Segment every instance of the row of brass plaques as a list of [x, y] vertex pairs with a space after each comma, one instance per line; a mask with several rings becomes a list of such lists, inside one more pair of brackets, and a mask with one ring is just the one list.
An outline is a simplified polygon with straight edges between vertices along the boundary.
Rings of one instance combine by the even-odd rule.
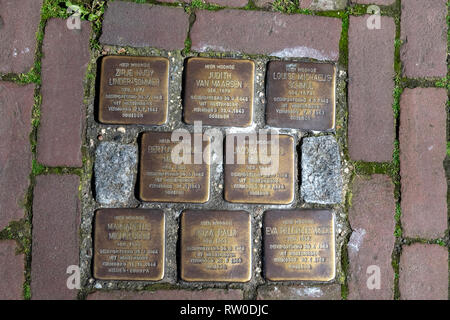
[[[141, 200], [149, 202], [175, 202], [204, 203], [208, 201], [210, 193], [210, 162], [204, 161], [211, 158], [210, 139], [200, 134], [189, 134], [191, 145], [185, 154], [189, 162], [180, 164], [174, 161], [172, 155], [177, 153], [177, 142], [172, 142], [172, 133], [164, 132], [145, 132], [142, 137], [141, 145], [139, 193]], [[224, 197], [227, 201], [237, 203], [288, 204], [294, 200], [294, 170], [295, 164], [294, 137], [287, 135], [278, 135], [278, 161], [274, 172], [264, 172], [265, 165], [258, 161], [253, 164], [250, 159], [251, 155], [259, 154], [260, 148], [265, 147], [270, 152], [271, 137], [264, 139], [255, 138], [256, 144], [250, 143], [249, 137], [244, 134], [231, 134], [226, 137], [226, 144], [233, 143], [233, 148], [225, 151], [224, 179], [225, 183]], [[195, 150], [195, 141], [199, 141], [200, 150]], [[238, 161], [242, 156], [243, 162]]]
[[[129, 124], [162, 125], [167, 121], [169, 86], [169, 59], [160, 57], [105, 56], [102, 61], [101, 66], [98, 120], [106, 124]], [[188, 125], [200, 120], [204, 125], [219, 126], [247, 127], [251, 125], [253, 117], [255, 62], [248, 60], [203, 58], [194, 57], [187, 59], [184, 82], [184, 120]], [[267, 99], [266, 115], [267, 121], [270, 126], [323, 131], [333, 129], [335, 124], [335, 65], [327, 63], [314, 63], [279, 61], [273, 61], [268, 64], [266, 91]]]
[[[252, 278], [252, 238], [250, 213], [243, 211], [206, 211], [186, 210], [181, 214], [180, 269], [180, 278], [185, 281], [247, 282]], [[128, 209], [99, 209], [95, 216], [94, 255], [93, 269], [95, 278], [102, 280], [139, 280], [158, 281], [164, 278], [165, 246], [165, 214], [160, 210]], [[334, 214], [325, 210], [294, 210], [292, 211], [269, 211], [265, 213], [263, 226], [264, 274], [269, 281], [293, 281], [297, 280], [330, 281], [335, 278], [335, 243]]]

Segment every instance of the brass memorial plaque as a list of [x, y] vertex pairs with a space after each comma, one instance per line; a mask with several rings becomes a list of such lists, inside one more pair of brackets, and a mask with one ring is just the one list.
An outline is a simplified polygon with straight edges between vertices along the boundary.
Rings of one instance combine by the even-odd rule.
[[250, 213], [243, 211], [201, 211], [187, 210], [182, 213], [181, 220], [181, 279], [187, 281], [207, 281], [230, 282], [248, 282], [251, 278], [252, 253], [251, 244], [251, 234]]
[[[278, 135], [278, 154], [271, 154], [271, 148], [272, 138], [269, 134], [266, 139], [256, 138], [256, 143], [250, 143], [251, 139], [244, 134], [231, 134], [226, 137], [226, 143], [225, 174], [224, 172], [225, 186], [224, 195], [226, 200], [230, 202], [243, 203], [276, 204], [290, 204], [294, 199], [294, 138], [288, 135]], [[273, 158], [270, 164], [264, 164], [263, 159], [260, 155], [261, 153]], [[262, 152], [262, 147], [266, 147], [266, 152]]]
[[253, 115], [254, 77], [255, 65], [253, 61], [247, 60], [223, 59], [201, 58], [196, 57], [188, 59], [186, 66], [184, 93], [184, 119], [186, 123], [192, 124], [196, 121], [202, 121], [202, 125], [244, 127], [251, 126]]
[[295, 280], [330, 281], [334, 279], [335, 275], [335, 245], [334, 214], [329, 211], [323, 210], [312, 210], [282, 211], [274, 210], [265, 213], [264, 222], [264, 261], [265, 277], [272, 281]]
[[266, 118], [268, 124], [275, 127], [294, 128], [308, 130], [324, 131], [334, 129], [335, 123], [335, 94], [336, 70], [334, 64], [324, 63], [312, 63], [277, 61], [271, 61], [268, 66], [266, 92], [267, 97]]
[[163, 279], [164, 275], [165, 243], [165, 224], [164, 213], [160, 210], [128, 209], [101, 209], [96, 211], [95, 218], [94, 251], [94, 278], [104, 280], [140, 280], [157, 281]]
[[[187, 133], [188, 144], [181, 143], [177, 138], [175, 143], [171, 141], [172, 133], [168, 132], [147, 132], [142, 135], [140, 165], [140, 197], [142, 201], [157, 202], [179, 202], [204, 203], [208, 201], [210, 190], [210, 164], [206, 162], [210, 157], [210, 138], [199, 134], [191, 134]], [[176, 161], [184, 161], [182, 162], [174, 162], [172, 156], [176, 156]], [[182, 150], [186, 151], [185, 155]]]
[[168, 87], [169, 59], [162, 57], [143, 57], [121, 56], [107, 56], [102, 59], [100, 80], [100, 84], [98, 118], [101, 123], [110, 124], [134, 124], [161, 125], [166, 122], [168, 110]]

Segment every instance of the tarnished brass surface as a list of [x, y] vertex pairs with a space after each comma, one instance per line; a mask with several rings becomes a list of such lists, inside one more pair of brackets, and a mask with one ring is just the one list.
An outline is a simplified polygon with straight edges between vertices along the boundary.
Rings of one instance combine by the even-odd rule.
[[181, 251], [180, 255], [181, 271], [181, 279], [187, 281], [207, 281], [230, 282], [248, 282], [251, 278], [252, 253], [251, 246], [251, 236], [250, 213], [243, 211], [201, 211], [187, 210], [182, 213], [181, 220]]
[[264, 263], [265, 277], [272, 281], [295, 280], [326, 281], [331, 281], [335, 276], [335, 240], [334, 215], [330, 211], [322, 210], [311, 210], [283, 211], [275, 210], [266, 212], [264, 218], [263, 234], [264, 248]]
[[[243, 137], [246, 134], [234, 134], [226, 136], [226, 149], [225, 172], [224, 176], [225, 182], [225, 188], [224, 192], [225, 200], [230, 202], [241, 203], [280, 204], [290, 204], [294, 199], [294, 137], [287, 135], [278, 135], [279, 139], [279, 147], [278, 168], [275, 172], [268, 174], [261, 171], [271, 165], [261, 164], [259, 156], [257, 164], [251, 164], [249, 156], [259, 154], [261, 146], [262, 139], [258, 138], [258, 143], [256, 148], [250, 146], [249, 139], [245, 139], [245, 146], [239, 146], [239, 136]], [[228, 162], [228, 153], [233, 151], [229, 149], [228, 145], [234, 142], [234, 158], [233, 163]], [[267, 144], [268, 155], [272, 156], [270, 150], [271, 137], [272, 136], [268, 135]], [[245, 164], [238, 164], [239, 154], [244, 154], [245, 158]]]
[[[202, 203], [207, 202], [209, 198], [210, 180], [210, 165], [205, 162], [205, 158], [210, 159], [210, 137], [205, 141], [201, 140], [207, 137], [200, 134], [188, 134], [191, 140], [191, 153], [187, 155], [190, 160], [190, 164], [177, 164], [173, 162], [171, 153], [173, 148], [177, 146], [181, 142], [171, 142], [172, 133], [168, 132], [147, 132], [142, 135], [140, 163], [140, 188], [139, 192], [141, 200], [152, 202], [179, 202]], [[194, 147], [196, 139], [202, 149], [196, 151]]]
[[254, 77], [255, 65], [253, 61], [247, 60], [223, 59], [201, 58], [196, 57], [188, 59], [186, 66], [184, 90], [184, 121], [189, 124], [194, 124], [194, 121], [202, 121], [203, 125], [245, 127], [251, 125], [253, 116]]
[[168, 109], [168, 85], [169, 59], [162, 57], [143, 57], [121, 56], [107, 56], [102, 59], [100, 81], [98, 119], [101, 123], [110, 124], [136, 124], [159, 125], [166, 123]]
[[275, 127], [294, 128], [309, 130], [326, 131], [334, 128], [335, 124], [335, 94], [336, 70], [334, 64], [324, 63], [310, 63], [278, 61], [273, 61], [269, 63], [266, 82], [266, 93], [267, 97], [266, 118], [268, 124]]
[[94, 251], [94, 278], [104, 280], [142, 280], [157, 281], [163, 279], [164, 275], [165, 237], [165, 220], [163, 211], [159, 210], [129, 209], [101, 209], [96, 211], [95, 218]]

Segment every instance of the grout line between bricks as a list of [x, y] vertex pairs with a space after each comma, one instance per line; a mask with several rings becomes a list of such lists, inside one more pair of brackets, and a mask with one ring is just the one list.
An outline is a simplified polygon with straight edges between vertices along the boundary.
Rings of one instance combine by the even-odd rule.
[[395, 243], [393, 251], [391, 264], [394, 271], [394, 286], [393, 290], [394, 300], [400, 300], [399, 281], [399, 264], [402, 247], [401, 243], [402, 241], [401, 208], [401, 191], [400, 168], [400, 160], [399, 156], [400, 150], [399, 134], [400, 122], [400, 100], [403, 89], [401, 82], [402, 64], [400, 55], [401, 39], [401, 0], [396, 0], [394, 5], [396, 6], [397, 14], [394, 18], [396, 29], [394, 44], [394, 73], [395, 71], [393, 98], [394, 123], [395, 127], [395, 148], [393, 158], [395, 161], [394, 168], [395, 172], [393, 172], [395, 178], [393, 180], [395, 187], [394, 195], [396, 203], [396, 210], [394, 213], [395, 227], [394, 231]]

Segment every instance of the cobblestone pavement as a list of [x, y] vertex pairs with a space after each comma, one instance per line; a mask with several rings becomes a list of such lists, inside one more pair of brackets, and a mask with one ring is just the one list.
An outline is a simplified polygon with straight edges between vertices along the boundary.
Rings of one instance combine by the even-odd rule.
[[[202, 0], [118, 1], [89, 0], [71, 1], [82, 9], [80, 28], [62, 0], [0, 0], [0, 299], [321, 299], [449, 299], [449, 200], [450, 162], [448, 50], [450, 35], [448, 31], [450, 2], [443, 0]], [[111, 281], [94, 279], [92, 271], [94, 210], [110, 206], [95, 200], [115, 198], [112, 194], [96, 198], [94, 171], [97, 147], [103, 142], [112, 142], [137, 149], [141, 133], [148, 130], [161, 131], [193, 127], [183, 123], [182, 82], [186, 57], [244, 58], [255, 61], [255, 94], [253, 128], [264, 128], [266, 66], [269, 61], [326, 61], [336, 65], [336, 122], [334, 130], [323, 132], [279, 128], [278, 132], [294, 136], [295, 170], [301, 176], [301, 146], [306, 139], [327, 135], [340, 146], [332, 156], [343, 180], [335, 183], [333, 201], [315, 205], [301, 194], [301, 179], [296, 178], [293, 186], [295, 199], [291, 204], [274, 206], [229, 203], [222, 198], [224, 173], [219, 166], [211, 166], [211, 199], [205, 204], [172, 204], [140, 202], [133, 184], [112, 207], [163, 209], [166, 216], [165, 276], [161, 281]], [[178, 273], [178, 241], [180, 214], [185, 209], [240, 209], [250, 213], [252, 221], [253, 252], [251, 267], [252, 280], [247, 283], [194, 283], [181, 280]], [[336, 275], [332, 281], [268, 281], [263, 275], [262, 215], [269, 208], [278, 209], [320, 208], [332, 210], [336, 218]], [[96, 117], [99, 60], [106, 55], [161, 56], [169, 59], [169, 120], [162, 126], [100, 124]], [[80, 288], [67, 288], [68, 266], [80, 266]], [[219, 128], [224, 133], [237, 133], [239, 128]], [[104, 190], [113, 193], [115, 189], [105, 185]], [[379, 276], [379, 286], [374, 282], [372, 276]], [[132, 181], [137, 178], [133, 168]]]

